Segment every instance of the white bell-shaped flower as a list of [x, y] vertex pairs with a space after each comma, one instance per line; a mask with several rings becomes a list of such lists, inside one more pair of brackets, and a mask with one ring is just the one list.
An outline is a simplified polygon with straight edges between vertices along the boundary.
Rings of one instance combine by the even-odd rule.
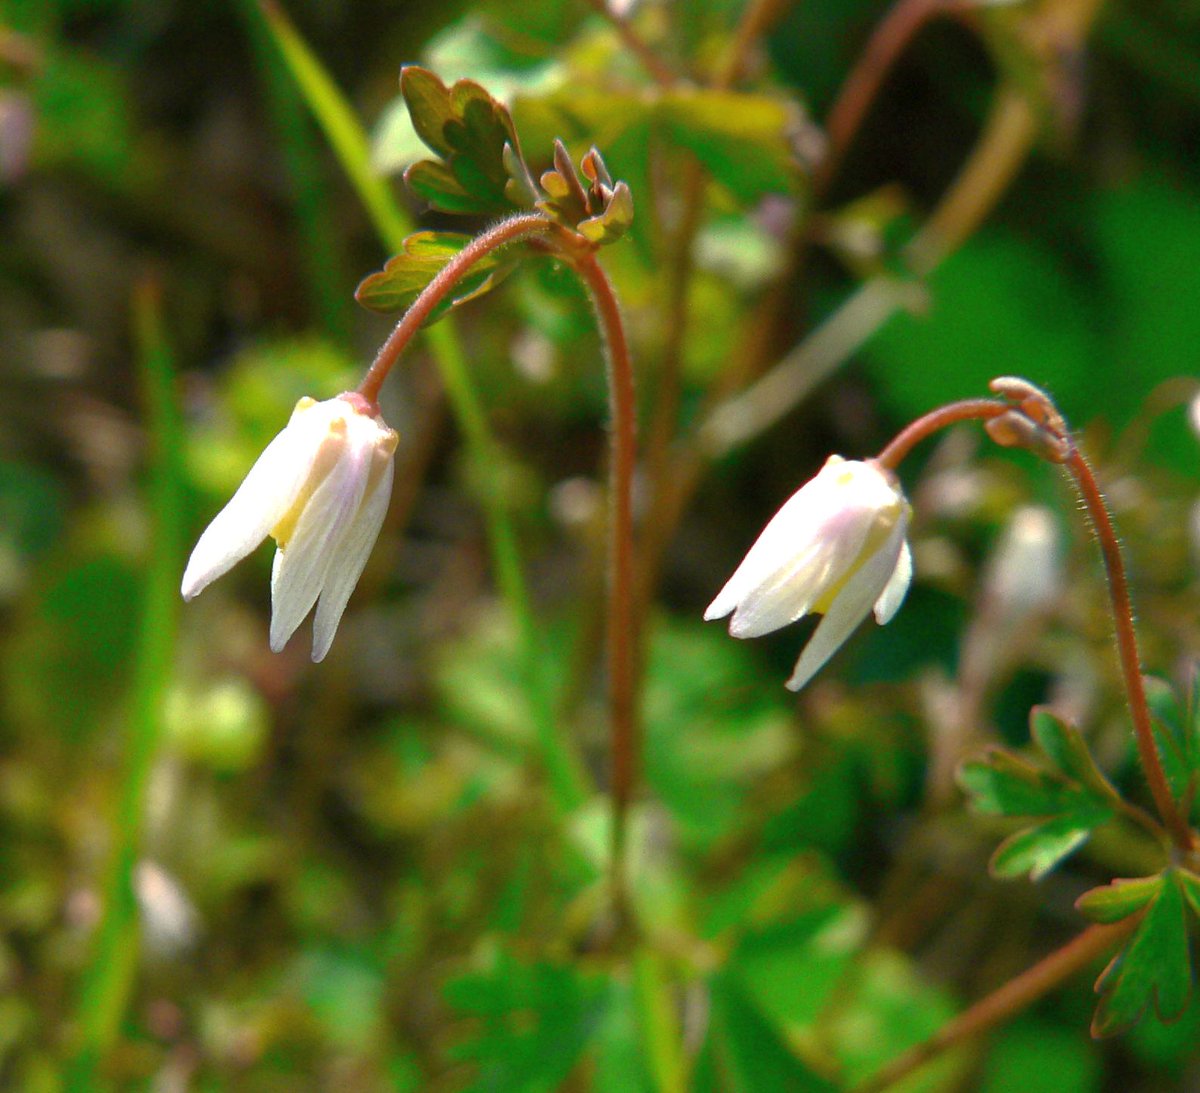
[[386, 425], [374, 406], [357, 393], [346, 393], [322, 402], [305, 397], [298, 402], [287, 426], [267, 446], [227, 505], [201, 535], [186, 566], [181, 589], [185, 601], [192, 599], [270, 536], [278, 543], [272, 574], [271, 649], [280, 652], [315, 603], [312, 660], [321, 661], [329, 649], [343, 613], [383, 523], [391, 493], [397, 434]]
[[774, 631], [812, 612], [823, 616], [787, 682], [788, 689], [799, 690], [832, 655], [873, 608], [878, 623], [887, 624], [903, 601], [913, 574], [906, 534], [911, 510], [893, 475], [873, 461], [848, 461], [833, 455], [814, 478], [799, 489], [770, 521], [735, 572], [706, 611], [706, 621], [732, 615], [728, 631], [736, 638], [754, 637]]

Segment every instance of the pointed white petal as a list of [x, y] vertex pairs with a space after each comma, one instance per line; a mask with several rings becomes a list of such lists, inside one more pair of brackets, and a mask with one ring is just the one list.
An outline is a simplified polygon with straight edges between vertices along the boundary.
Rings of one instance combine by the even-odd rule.
[[874, 607], [875, 618], [879, 625], [885, 625], [890, 621], [903, 602], [911, 582], [913, 570], [911, 551], [906, 538], [902, 543], [895, 568]]
[[348, 601], [361, 575], [381, 528], [391, 499], [394, 467], [390, 457], [372, 494], [365, 499], [339, 543], [318, 602], [314, 620], [312, 660], [317, 663], [323, 660], [331, 645]]
[[182, 597], [189, 601], [253, 550], [294, 503], [308, 475], [312, 444], [309, 432], [290, 424], [268, 444], [231, 499], [204, 531], [190, 556], [181, 584]]
[[804, 649], [786, 686], [795, 692], [802, 688], [844, 642], [866, 616], [896, 568], [904, 529], [899, 523], [884, 546], [868, 558], [850, 578], [837, 596]]
[[333, 468], [313, 493], [299, 518], [289, 542], [277, 552], [272, 574], [272, 614], [270, 630], [270, 646], [274, 652], [280, 652], [312, 607], [321, 591], [337, 544], [361, 502], [366, 481], [363, 453], [351, 445], [346, 445]]
[[[735, 636], [754, 636], [741, 630], [748, 625], [754, 634], [768, 632], [799, 617], [814, 597], [804, 588], [797, 586], [797, 576], [811, 565], [816, 555], [829, 549], [831, 544], [824, 528], [834, 500], [830, 477], [823, 472], [795, 492], [767, 524], [742, 561], [705, 613], [704, 618], [709, 621], [727, 615], [740, 607]], [[776, 592], [787, 594], [795, 609], [780, 607], [775, 625], [755, 625], [749, 621], [759, 613], [751, 604]]]

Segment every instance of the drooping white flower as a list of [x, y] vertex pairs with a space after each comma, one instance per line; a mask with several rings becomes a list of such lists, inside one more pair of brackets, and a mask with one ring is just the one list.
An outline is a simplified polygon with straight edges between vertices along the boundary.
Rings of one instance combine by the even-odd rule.
[[272, 572], [270, 646], [280, 652], [315, 603], [312, 660], [321, 661], [328, 652], [345, 607], [381, 528], [391, 493], [397, 436], [368, 401], [354, 392], [319, 402], [305, 396], [297, 404], [287, 425], [267, 446], [227, 505], [201, 535], [186, 566], [181, 589], [185, 601], [192, 599], [270, 536], [278, 545]]
[[893, 475], [873, 461], [848, 461], [833, 455], [814, 478], [799, 489], [770, 521], [735, 572], [706, 611], [706, 621], [732, 615], [728, 631], [736, 638], [754, 637], [774, 631], [810, 613], [824, 616], [798, 660], [787, 687], [798, 691], [832, 655], [873, 608], [879, 625], [890, 621], [903, 600], [911, 580], [912, 564], [906, 534], [911, 510]]

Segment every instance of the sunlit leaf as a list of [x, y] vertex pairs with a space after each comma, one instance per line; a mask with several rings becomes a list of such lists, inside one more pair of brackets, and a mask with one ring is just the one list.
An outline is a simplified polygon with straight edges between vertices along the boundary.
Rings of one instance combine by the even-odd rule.
[[430, 71], [416, 66], [406, 66], [401, 73], [401, 90], [417, 135], [440, 159], [416, 162], [404, 173], [408, 186], [431, 206], [448, 212], [485, 214], [514, 211], [527, 196], [527, 180], [519, 161], [505, 154], [506, 148], [519, 149], [516, 133], [507, 108], [477, 83], [463, 79], [448, 87]]
[[[407, 309], [452, 258], [471, 242], [471, 236], [456, 233], [427, 231], [414, 234], [405, 240], [403, 251], [389, 259], [382, 270], [366, 277], [357, 288], [355, 296], [359, 303], [372, 310], [386, 312]], [[432, 312], [426, 323], [434, 322], [454, 308], [491, 290], [514, 268], [515, 260], [508, 252], [494, 251], [478, 259]]]

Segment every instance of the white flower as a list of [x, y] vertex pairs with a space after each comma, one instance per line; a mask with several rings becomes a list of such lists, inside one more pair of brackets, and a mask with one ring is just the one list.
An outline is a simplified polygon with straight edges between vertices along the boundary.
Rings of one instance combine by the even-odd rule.
[[824, 616], [805, 648], [786, 687], [798, 691], [832, 655], [873, 608], [878, 624], [888, 623], [903, 600], [911, 580], [912, 564], [906, 537], [910, 509], [893, 476], [873, 461], [848, 461], [833, 455], [815, 477], [798, 490], [771, 520], [704, 615], [706, 621], [732, 614], [728, 631], [739, 639], [768, 633], [813, 612]]
[[312, 659], [320, 662], [327, 653], [347, 603], [380, 530], [391, 495], [394, 453], [399, 439], [367, 400], [353, 392], [320, 402], [307, 397], [299, 400], [287, 425], [267, 446], [227, 505], [202, 534], [186, 566], [181, 589], [185, 601], [192, 599], [270, 536], [278, 543], [272, 574], [271, 649], [280, 651], [316, 602]]

